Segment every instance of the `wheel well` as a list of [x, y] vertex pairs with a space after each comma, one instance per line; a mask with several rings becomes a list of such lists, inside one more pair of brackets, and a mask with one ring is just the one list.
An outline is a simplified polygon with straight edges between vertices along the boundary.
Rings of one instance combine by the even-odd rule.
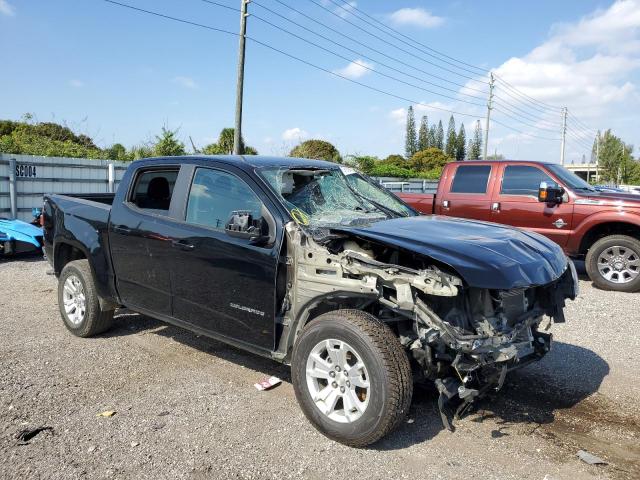
[[627, 235], [640, 240], [640, 226], [622, 222], [611, 222], [598, 225], [594, 227], [585, 234], [581, 242], [579, 253], [582, 254], [586, 254], [590, 247], [597, 241], [604, 237], [612, 235]]
[[67, 263], [76, 260], [83, 259], [87, 258], [83, 251], [78, 248], [68, 244], [64, 243], [57, 246], [54, 257], [54, 267], [56, 275], [59, 275]]

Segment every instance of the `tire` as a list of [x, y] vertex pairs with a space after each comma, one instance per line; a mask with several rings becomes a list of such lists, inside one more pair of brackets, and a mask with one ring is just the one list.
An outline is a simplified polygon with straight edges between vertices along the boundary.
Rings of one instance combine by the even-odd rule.
[[[70, 332], [79, 337], [90, 337], [107, 331], [113, 324], [114, 310], [105, 311], [101, 309], [98, 297], [95, 288], [92, 273], [87, 260], [75, 260], [66, 264], [60, 275], [58, 283], [58, 298], [59, 308], [64, 324]], [[84, 314], [82, 311], [84, 306]]]
[[[411, 403], [413, 388], [412, 375], [408, 357], [398, 339], [388, 326], [370, 314], [357, 310], [338, 310], [321, 315], [305, 326], [295, 344], [292, 356], [292, 381], [296, 397], [305, 415], [315, 428], [329, 438], [352, 447], [364, 447], [377, 441], [397, 427], [407, 414]], [[334, 377], [320, 378], [310, 377], [307, 372], [323, 375], [323, 368], [329, 368], [329, 375], [333, 372]], [[328, 414], [334, 393], [342, 396], [338, 399], [332, 414]], [[335, 368], [338, 361], [329, 361], [333, 358], [346, 358], [342, 369]], [[315, 395], [328, 398], [327, 402], [313, 400]], [[357, 368], [361, 361], [365, 368]], [[324, 358], [322, 353], [325, 349], [327, 354]], [[361, 389], [368, 382], [369, 387]], [[327, 346], [331, 345], [331, 355]]]
[[[626, 292], [634, 292], [640, 290], [640, 240], [624, 235], [612, 235], [600, 239], [592, 245], [586, 255], [585, 266], [589, 277], [596, 286], [602, 289]], [[604, 263], [608, 258], [613, 259], [620, 258], [623, 263], [619, 272]]]

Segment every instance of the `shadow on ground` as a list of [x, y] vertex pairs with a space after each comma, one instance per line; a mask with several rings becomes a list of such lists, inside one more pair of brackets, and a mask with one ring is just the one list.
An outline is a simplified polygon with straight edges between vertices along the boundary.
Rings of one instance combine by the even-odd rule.
[[[566, 343], [555, 342], [552, 350], [540, 363], [509, 373], [501, 391], [492, 393], [478, 402], [475, 410], [468, 417], [471, 421], [481, 423], [490, 420], [497, 426], [491, 433], [492, 439], [508, 435], [509, 426], [517, 424], [528, 424], [536, 426], [553, 422], [557, 411], [571, 408], [597, 391], [603, 379], [609, 372], [609, 366], [602, 358], [590, 350]], [[120, 310], [116, 316], [116, 327], [102, 336], [109, 338], [138, 333], [147, 330], [155, 334], [170, 338], [187, 346], [262, 373], [266, 377], [274, 375], [287, 382], [291, 381], [289, 367], [263, 357], [249, 353], [223, 343], [127, 310]], [[437, 394], [433, 387], [416, 385], [413, 402], [406, 422], [389, 435], [370, 448], [378, 450], [392, 450], [404, 448], [427, 441], [437, 435], [443, 428], [437, 406]]]

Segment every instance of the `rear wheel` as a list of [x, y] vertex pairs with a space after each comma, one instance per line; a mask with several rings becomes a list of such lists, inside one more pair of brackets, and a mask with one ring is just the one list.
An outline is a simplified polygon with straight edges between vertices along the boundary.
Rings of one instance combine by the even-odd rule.
[[81, 337], [89, 337], [107, 331], [112, 325], [114, 310], [105, 311], [101, 309], [98, 297], [96, 293], [92, 274], [87, 260], [75, 260], [65, 265], [59, 278], [58, 285], [58, 300], [60, 312], [66, 327], [75, 335]]
[[322, 315], [305, 326], [295, 345], [292, 360], [292, 380], [297, 399], [305, 415], [318, 430], [328, 437], [350, 446], [361, 447], [374, 443], [394, 429], [404, 418], [409, 410], [413, 389], [413, 385], [408, 357], [398, 339], [389, 327], [371, 315], [357, 310], [339, 310]]
[[596, 286], [606, 290], [613, 290], [625, 292], [634, 292], [640, 290], [640, 241], [632, 237], [621, 235], [613, 235], [603, 238], [594, 243], [588, 251], [585, 261], [587, 273]]

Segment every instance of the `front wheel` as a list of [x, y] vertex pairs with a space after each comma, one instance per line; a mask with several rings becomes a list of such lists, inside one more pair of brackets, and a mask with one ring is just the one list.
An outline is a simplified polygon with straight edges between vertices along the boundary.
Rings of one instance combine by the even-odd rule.
[[305, 415], [316, 428], [326, 436], [349, 446], [364, 447], [377, 441], [394, 429], [405, 417], [409, 409], [413, 391], [413, 385], [409, 360], [400, 342], [388, 326], [371, 315], [358, 310], [339, 310], [321, 315], [305, 326], [295, 345], [292, 358], [292, 381], [297, 399]]
[[640, 240], [624, 235], [612, 235], [603, 238], [594, 243], [588, 251], [585, 261], [585, 266], [589, 277], [595, 285], [602, 289], [626, 292], [634, 292], [640, 290]]

